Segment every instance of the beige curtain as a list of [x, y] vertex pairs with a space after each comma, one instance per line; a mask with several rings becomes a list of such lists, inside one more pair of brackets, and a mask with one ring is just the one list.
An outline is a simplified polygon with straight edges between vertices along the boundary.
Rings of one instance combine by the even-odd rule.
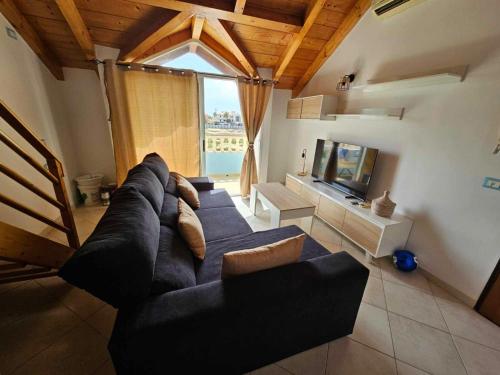
[[241, 78], [237, 81], [243, 121], [245, 128], [248, 141], [248, 148], [245, 154], [243, 161], [240, 178], [240, 189], [242, 197], [249, 196], [251, 185], [258, 182], [257, 175], [257, 169], [254, 150], [254, 141], [257, 136], [261, 126], [267, 106], [272, 88], [272, 83], [259, 80], [249, 80]]
[[129, 169], [136, 165], [148, 153], [155, 152], [164, 158], [170, 169], [186, 176], [198, 176], [200, 172], [199, 121], [198, 87], [196, 74], [188, 72], [182, 73], [164, 68], [150, 69], [143, 70], [139, 64], [131, 64], [130, 67], [117, 65], [111, 60], [105, 60], [105, 81], [111, 113], [111, 124], [118, 185], [122, 183]]

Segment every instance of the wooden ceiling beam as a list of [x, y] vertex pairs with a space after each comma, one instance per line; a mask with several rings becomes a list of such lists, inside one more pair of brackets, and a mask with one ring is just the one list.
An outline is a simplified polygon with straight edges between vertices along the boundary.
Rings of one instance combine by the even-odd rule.
[[198, 40], [200, 39], [201, 34], [205, 20], [203, 17], [199, 16], [194, 16], [192, 19], [192, 38]]
[[244, 50], [240, 49], [237, 38], [231, 30], [227, 26], [222, 24], [217, 18], [213, 17], [208, 17], [207, 20], [208, 25], [222, 38], [229, 48], [230, 50], [241, 63], [245, 69], [251, 77], [257, 77], [258, 73], [256, 68], [250, 57], [248, 56]]
[[193, 13], [188, 11], [181, 12], [164, 25], [154, 32], [141, 42], [120, 57], [120, 61], [129, 62], [133, 61], [138, 58], [151, 48], [153, 47], [163, 39], [168, 36], [178, 31], [180, 25], [182, 25], [193, 16]]
[[295, 34], [283, 53], [281, 55], [276, 66], [274, 74], [274, 80], [278, 81], [281, 77], [307, 34], [310, 30], [327, 0], [313, 0], [310, 5], [307, 11], [305, 21], [303, 26], [299, 33]]
[[320, 68], [323, 64], [335, 51], [341, 43], [365, 13], [371, 7], [371, 0], [358, 0], [346, 16], [339, 27], [321, 50], [302, 77], [298, 81], [292, 91], [293, 98], [300, 94], [300, 93], [309, 81]]
[[63, 70], [58, 59], [42, 40], [26, 18], [19, 10], [12, 0], [0, 0], [0, 11], [23, 38], [37, 56], [38, 56], [57, 80], [64, 80]]
[[[203, 27], [205, 20], [203, 17], [199, 16], [193, 16], [192, 19], [191, 32], [192, 30], [192, 39], [199, 40], [203, 29]], [[195, 53], [196, 53], [198, 45], [196, 43], [192, 43], [190, 46], [190, 52]]]
[[234, 13], [241, 14], [243, 14], [246, 3], [246, 0], [236, 0], [235, 4]]
[[67, 22], [71, 30], [82, 50], [87, 60], [93, 60], [96, 58], [93, 41], [81, 15], [74, 2], [74, 0], [55, 0], [56, 3]]
[[294, 24], [285, 23], [263, 18], [255, 17], [247, 15], [235, 13], [230, 11], [220, 9], [186, 2], [177, 0], [128, 0], [136, 3], [165, 8], [182, 12], [191, 12], [197, 15], [206, 17], [207, 19], [210, 17], [237, 23], [284, 32], [291, 33], [300, 32], [301, 27]]

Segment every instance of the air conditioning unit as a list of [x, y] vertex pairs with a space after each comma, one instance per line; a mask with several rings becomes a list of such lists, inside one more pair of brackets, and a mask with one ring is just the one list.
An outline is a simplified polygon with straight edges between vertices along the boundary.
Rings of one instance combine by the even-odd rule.
[[402, 12], [426, 0], [373, 0], [372, 7], [373, 11], [376, 16], [383, 18], [389, 17]]

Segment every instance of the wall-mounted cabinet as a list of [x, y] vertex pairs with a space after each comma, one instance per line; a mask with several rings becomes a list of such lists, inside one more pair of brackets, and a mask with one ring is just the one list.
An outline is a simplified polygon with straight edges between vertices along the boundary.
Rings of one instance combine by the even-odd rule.
[[287, 113], [287, 119], [325, 119], [328, 113], [334, 113], [337, 107], [337, 96], [321, 95], [290, 99], [288, 102]]

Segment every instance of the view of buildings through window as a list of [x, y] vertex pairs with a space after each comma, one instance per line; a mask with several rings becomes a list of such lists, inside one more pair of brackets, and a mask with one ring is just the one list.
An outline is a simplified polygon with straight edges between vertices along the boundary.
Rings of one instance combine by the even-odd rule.
[[[203, 77], [203, 92], [205, 153], [204, 157], [205, 163], [204, 168], [205, 174], [212, 177], [220, 187], [224, 187], [232, 194], [239, 194], [239, 177], [243, 159], [247, 146], [247, 141], [241, 115], [236, 80], [212, 77]], [[190, 69], [203, 73], [222, 73], [195, 53], [188, 53], [168, 62], [164, 65], [174, 68]]]

